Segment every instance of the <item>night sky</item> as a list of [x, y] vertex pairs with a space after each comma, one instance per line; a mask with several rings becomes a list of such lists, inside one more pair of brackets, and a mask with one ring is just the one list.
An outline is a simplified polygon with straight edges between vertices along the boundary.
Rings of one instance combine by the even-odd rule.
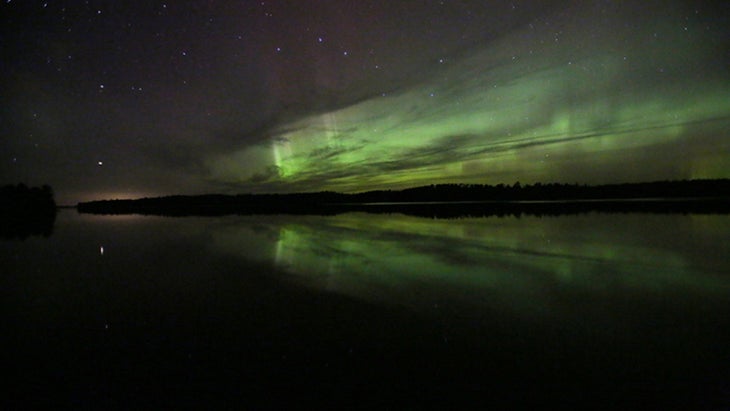
[[730, 2], [688, 1], [367, 1], [363, 0], [261, 1], [41, 1], [1, 0], [0, 183], [51, 184], [61, 205], [99, 198], [122, 198], [174, 194], [313, 191], [330, 190], [349, 192], [440, 183], [576, 182], [589, 184], [677, 179], [730, 177]]

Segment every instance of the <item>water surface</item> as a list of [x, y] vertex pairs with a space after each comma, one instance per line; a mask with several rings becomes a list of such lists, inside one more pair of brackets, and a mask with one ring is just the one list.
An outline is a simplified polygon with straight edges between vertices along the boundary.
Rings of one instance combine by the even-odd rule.
[[350, 213], [333, 216], [295, 216], [289, 215], [212, 217], [94, 216], [64, 211], [58, 215], [52, 237], [1, 242], [3, 331], [10, 343], [5, 353], [14, 377], [9, 404], [54, 406], [199, 405], [222, 402], [230, 406], [262, 404], [272, 406], [290, 399], [367, 407], [399, 404], [452, 406], [477, 401], [512, 405], [525, 402], [618, 407], [637, 404], [645, 407], [675, 405], [712, 409], [724, 404], [730, 391], [730, 348], [727, 343], [730, 306], [730, 217], [713, 215], [589, 214], [555, 217], [429, 219], [395, 214]]

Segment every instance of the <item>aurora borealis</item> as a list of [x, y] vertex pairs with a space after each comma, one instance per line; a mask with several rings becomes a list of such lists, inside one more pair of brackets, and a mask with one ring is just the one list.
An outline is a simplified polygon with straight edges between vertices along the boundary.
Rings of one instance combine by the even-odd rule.
[[227, 192], [358, 191], [451, 182], [482, 183], [556, 181], [594, 184], [675, 179], [730, 177], [730, 6], [709, 2], [669, 1], [657, 2], [483, 1], [383, 2], [369, 1], [149, 2], [129, 4], [116, 2], [6, 1], [2, 7], [4, 48], [0, 175], [6, 180], [53, 185], [60, 203], [106, 198], [182, 193]]

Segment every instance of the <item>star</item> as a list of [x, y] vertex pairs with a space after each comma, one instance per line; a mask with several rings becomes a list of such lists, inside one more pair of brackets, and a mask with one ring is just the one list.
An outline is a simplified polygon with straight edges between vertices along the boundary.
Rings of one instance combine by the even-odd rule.
[[[61, 202], [80, 200], [71, 196], [113, 192], [117, 183], [157, 192], [344, 190], [385, 189], [420, 183], [473, 181], [499, 183], [501, 179], [607, 181], [726, 176], [729, 165], [727, 124], [728, 55], [721, 53], [729, 30], [724, 24], [728, 10], [705, 3], [653, 12], [641, 6], [610, 4], [561, 6], [559, 1], [546, 0], [537, 8], [529, 2], [508, 2], [434, 1], [405, 6], [404, 2], [202, 2], [126, 2], [110, 8], [104, 2], [40, 0], [22, 8], [19, 0], [0, 0], [11, 15], [3, 30], [13, 57], [0, 65], [5, 101], [20, 118], [3, 128], [0, 150], [7, 153], [0, 162], [5, 180], [52, 182]], [[549, 147], [554, 153], [545, 167], [521, 166], [522, 161], [540, 159]], [[60, 147], [70, 161], [42, 161]], [[618, 152], [635, 152], [627, 158], [647, 167], [626, 167]], [[75, 179], [94, 165], [97, 176]], [[443, 151], [452, 139], [464, 150]], [[101, 155], [115, 160], [110, 168], [99, 159]], [[398, 169], [398, 173], [382, 173], [381, 167]], [[506, 142], [508, 129], [512, 127], [513, 141]], [[683, 151], [684, 144], [700, 148]]]

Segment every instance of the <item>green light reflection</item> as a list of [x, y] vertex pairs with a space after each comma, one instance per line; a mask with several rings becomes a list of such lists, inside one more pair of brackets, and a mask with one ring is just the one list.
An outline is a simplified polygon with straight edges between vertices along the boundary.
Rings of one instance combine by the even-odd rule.
[[729, 268], [725, 257], [730, 251], [730, 245], [721, 240], [727, 231], [715, 229], [718, 225], [730, 229], [728, 218], [721, 216], [633, 215], [590, 215], [553, 218], [469, 218], [453, 220], [426, 219], [399, 215], [375, 215], [351, 213], [332, 217], [314, 216], [268, 216], [264, 218], [245, 218], [214, 233], [214, 247], [227, 253], [276, 265], [288, 281], [369, 301], [406, 306], [417, 311], [430, 310], [436, 305], [507, 310], [526, 318], [573, 315], [586, 309], [576, 307], [590, 300], [600, 305], [602, 300], [619, 296], [627, 300], [650, 301], [659, 304], [676, 297], [678, 302], [696, 298], [727, 303], [730, 295], [730, 279], [725, 274]]

